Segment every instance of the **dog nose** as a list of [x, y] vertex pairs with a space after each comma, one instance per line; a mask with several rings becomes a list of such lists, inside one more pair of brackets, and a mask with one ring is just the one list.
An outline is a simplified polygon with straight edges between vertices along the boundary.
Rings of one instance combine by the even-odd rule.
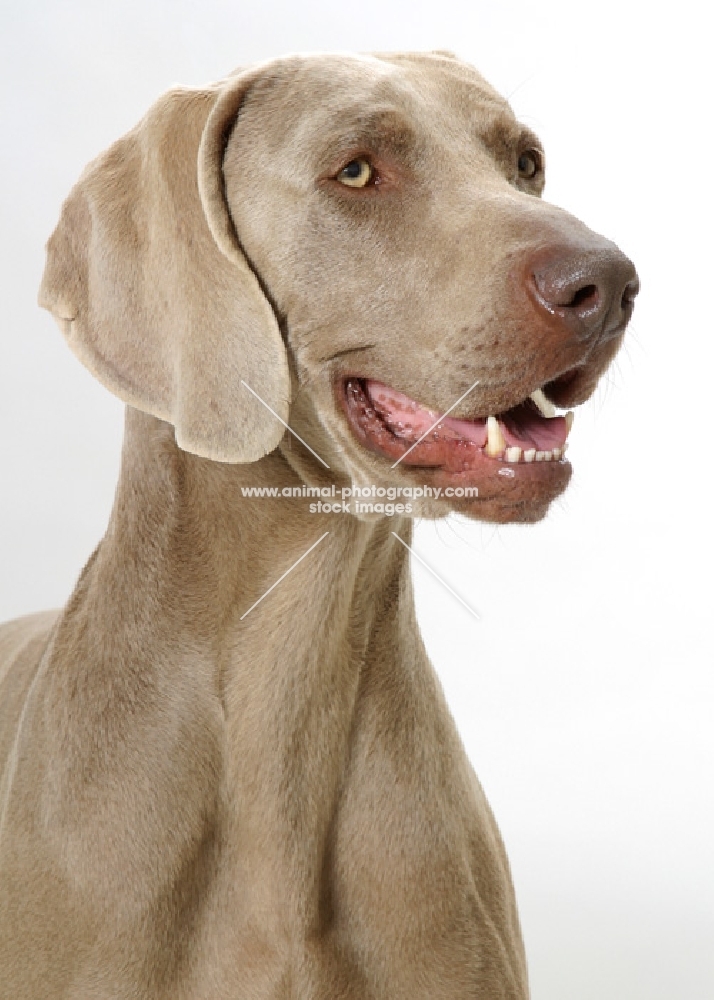
[[596, 337], [600, 340], [608, 339], [621, 333], [632, 315], [634, 300], [639, 290], [639, 280], [633, 263], [613, 245], [591, 249], [551, 251], [543, 261], [532, 270], [532, 278], [534, 297], [538, 306], [561, 320], [576, 337], [583, 340]]

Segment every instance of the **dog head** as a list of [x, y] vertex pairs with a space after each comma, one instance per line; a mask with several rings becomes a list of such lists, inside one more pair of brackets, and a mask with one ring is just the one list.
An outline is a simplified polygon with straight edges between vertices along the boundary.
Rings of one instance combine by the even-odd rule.
[[[542, 201], [544, 154], [537, 137], [519, 124], [509, 106], [471, 67], [446, 54], [288, 57], [242, 72], [208, 89], [173, 91], [161, 98], [135, 130], [90, 164], [65, 204], [59, 226], [50, 241], [40, 301], [55, 314], [75, 351], [99, 379], [126, 402], [173, 423], [180, 447], [220, 462], [252, 462], [279, 446], [306, 483], [325, 477], [314, 452], [342, 479], [357, 483], [431, 483], [456, 495], [429, 508], [430, 517], [456, 509], [485, 520], [537, 520], [567, 484], [571, 470], [563, 454], [570, 419], [553, 414], [552, 404], [569, 407], [587, 399], [621, 342], [638, 286], [634, 267], [614, 246], [565, 212]], [[286, 422], [313, 450], [285, 446]], [[478, 487], [478, 498], [459, 499], [463, 486]]]

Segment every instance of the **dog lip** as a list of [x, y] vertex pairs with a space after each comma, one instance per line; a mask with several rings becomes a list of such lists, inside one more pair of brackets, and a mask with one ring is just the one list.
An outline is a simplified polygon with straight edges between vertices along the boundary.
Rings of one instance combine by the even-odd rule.
[[585, 366], [579, 365], [568, 369], [564, 372], [545, 382], [541, 387], [547, 399], [556, 405], [561, 407], [569, 405], [577, 405], [569, 403], [569, 394], [571, 389], [586, 372]]
[[[398, 438], [378, 416], [370, 403], [365, 384], [371, 380], [358, 373], [334, 380], [335, 400], [343, 413], [355, 444], [382, 462], [387, 461], [401, 481], [410, 484], [419, 483], [446, 491], [431, 502], [437, 503], [440, 511], [451, 510], [479, 520], [498, 523], [539, 521], [549, 506], [565, 490], [572, 474], [572, 466], [564, 459], [545, 461], [520, 461], [512, 464], [505, 455], [500, 459], [489, 457], [483, 449], [468, 441], [452, 441], [446, 450], [440, 442], [429, 441], [430, 436], [405, 453], [405, 439]], [[384, 470], [376, 468], [374, 475], [382, 475]]]
[[363, 375], [353, 375], [342, 378], [342, 400], [352, 430], [361, 445], [370, 451], [404, 466], [440, 469], [445, 473], [462, 474], [508, 463], [519, 466], [537, 462], [539, 466], [561, 462], [570, 423], [565, 417], [544, 417], [530, 398], [493, 417], [467, 420], [443, 417], [402, 393]]

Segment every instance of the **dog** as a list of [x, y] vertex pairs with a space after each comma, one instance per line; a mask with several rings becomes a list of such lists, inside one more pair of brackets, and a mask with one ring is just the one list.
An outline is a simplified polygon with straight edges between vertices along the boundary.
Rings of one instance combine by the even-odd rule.
[[[555, 412], [587, 400], [621, 343], [639, 285], [634, 265], [611, 243], [542, 198], [545, 159], [541, 143], [475, 69], [446, 52], [408, 54], [290, 56], [237, 72], [211, 87], [172, 90], [157, 101], [137, 126], [89, 165], [68, 197], [49, 245], [40, 298], [87, 369], [127, 404], [121, 474], [109, 526], [63, 610], [32, 615], [0, 628], [0, 997], [15, 1000], [526, 1000], [526, 964], [508, 862], [495, 821], [462, 745], [418, 630], [409, 570], [412, 519], [459, 513], [494, 523], [539, 521], [566, 487], [572, 470], [564, 455], [572, 415]], [[399, 487], [394, 510], [330, 500], [370, 484], [373, 498]], [[304, 495], [328, 497], [328, 512], [315, 515]]]

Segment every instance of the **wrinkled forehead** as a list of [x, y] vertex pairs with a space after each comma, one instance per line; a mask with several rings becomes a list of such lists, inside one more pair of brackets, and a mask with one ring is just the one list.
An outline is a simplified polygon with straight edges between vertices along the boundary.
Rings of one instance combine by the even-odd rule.
[[430, 145], [430, 139], [440, 143], [483, 140], [491, 147], [516, 143], [522, 129], [506, 100], [493, 89], [475, 69], [448, 56], [424, 54], [399, 54], [374, 56], [326, 55], [289, 58], [276, 62], [246, 101], [245, 114], [247, 118], [260, 102], [267, 129], [266, 139], [281, 147], [288, 137], [306, 151], [315, 151], [315, 139], [319, 136], [320, 146], [327, 149], [330, 144], [384, 146], [406, 155]]

